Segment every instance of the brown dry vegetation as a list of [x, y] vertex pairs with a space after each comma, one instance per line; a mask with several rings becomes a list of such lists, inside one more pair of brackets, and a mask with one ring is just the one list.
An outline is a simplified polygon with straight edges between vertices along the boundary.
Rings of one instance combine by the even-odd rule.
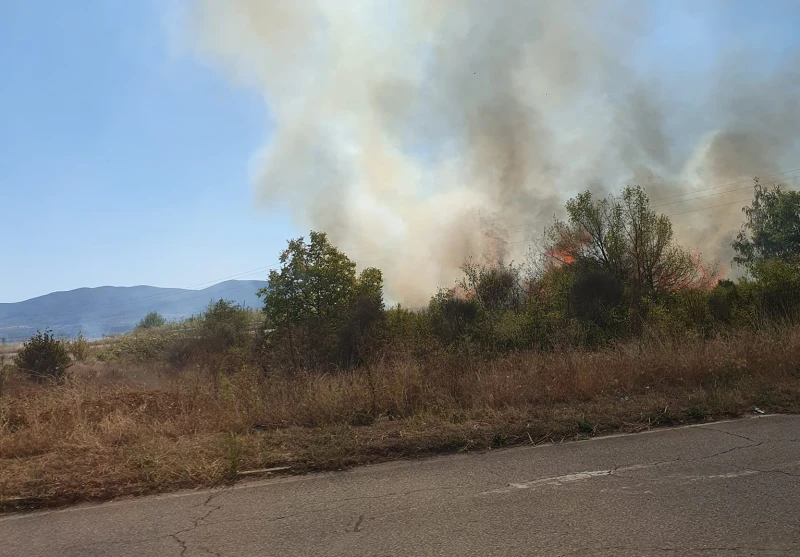
[[738, 415], [757, 406], [768, 412], [800, 412], [800, 327], [786, 327], [769, 332], [742, 331], [725, 339], [689, 342], [642, 341], [600, 351], [517, 352], [492, 360], [461, 355], [417, 358], [403, 354], [360, 369], [330, 374], [265, 375], [246, 366], [229, 376], [199, 365], [179, 372], [166, 365], [93, 361], [74, 365], [67, 385], [31, 384], [17, 374], [9, 377], [0, 404], [0, 508], [10, 510], [224, 484], [244, 470], [288, 465], [293, 473], [342, 468], [363, 463], [450, 451], [481, 450], [517, 444], [537, 443]]

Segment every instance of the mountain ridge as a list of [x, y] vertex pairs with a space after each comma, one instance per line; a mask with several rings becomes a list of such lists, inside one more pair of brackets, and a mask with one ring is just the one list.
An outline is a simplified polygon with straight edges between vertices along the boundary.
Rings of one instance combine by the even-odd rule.
[[18, 302], [0, 303], [0, 337], [10, 342], [25, 340], [38, 330], [51, 329], [57, 337], [75, 337], [80, 331], [88, 338], [99, 338], [103, 336], [128, 332], [149, 312], [156, 311], [169, 320], [176, 320], [201, 313], [210, 302], [225, 299], [250, 307], [260, 307], [262, 303], [255, 293], [266, 285], [266, 281], [244, 280], [228, 280], [200, 290], [155, 287], [146, 285], [85, 287], [64, 291], [53, 292]]

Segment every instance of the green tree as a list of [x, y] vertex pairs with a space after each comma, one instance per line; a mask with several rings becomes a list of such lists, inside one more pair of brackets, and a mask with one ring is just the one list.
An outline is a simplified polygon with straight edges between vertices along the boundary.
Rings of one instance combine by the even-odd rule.
[[779, 184], [769, 189], [755, 179], [754, 196], [751, 206], [743, 208], [746, 219], [732, 246], [736, 252], [733, 262], [753, 272], [760, 263], [770, 259], [776, 259], [796, 266], [800, 261], [800, 192], [783, 190]]
[[287, 249], [280, 256], [281, 269], [270, 272], [267, 286], [257, 293], [263, 300], [268, 325], [287, 337], [294, 365], [298, 367], [297, 355], [301, 352], [312, 357], [313, 363], [318, 363], [322, 360], [331, 361], [340, 344], [340, 337], [353, 305], [360, 297], [377, 301], [379, 312], [383, 311], [382, 286], [382, 276], [379, 270], [372, 268], [365, 269], [359, 277], [356, 273], [356, 264], [329, 242], [326, 233], [311, 231], [308, 243], [303, 237], [289, 241]]
[[281, 269], [270, 271], [267, 287], [259, 290], [258, 295], [264, 299], [266, 316], [274, 326], [296, 326], [312, 318], [325, 319], [343, 315], [356, 286], [355, 263], [329, 243], [326, 234], [312, 231], [308, 244], [303, 237], [290, 240], [287, 248], [280, 256]]
[[346, 320], [342, 323], [340, 333], [340, 349], [341, 361], [345, 366], [356, 365], [364, 362], [372, 346], [379, 344], [384, 340], [379, 335], [381, 328], [377, 326], [384, 321], [383, 280], [381, 271], [375, 268], [368, 268], [363, 270], [357, 279], [353, 295], [350, 301], [347, 313]]
[[154, 311], [149, 313], [136, 325], [135, 330], [143, 330], [152, 328], [156, 328], [165, 326], [167, 322], [165, 318], [157, 312]]

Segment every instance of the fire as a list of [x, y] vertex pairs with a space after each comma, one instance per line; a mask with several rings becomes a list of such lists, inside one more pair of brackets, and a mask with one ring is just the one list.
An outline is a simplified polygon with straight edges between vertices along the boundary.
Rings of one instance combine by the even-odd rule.
[[460, 300], [464, 301], [472, 299], [476, 293], [474, 289], [465, 289], [459, 285], [456, 285], [452, 290], [454, 298]]
[[561, 250], [553, 248], [545, 251], [545, 255], [548, 259], [551, 266], [556, 267], [563, 265], [568, 265], [575, 262], [575, 258], [573, 254], [566, 250]]
[[552, 246], [544, 252], [547, 262], [549, 268], [557, 268], [575, 263], [578, 257], [582, 252], [584, 248], [592, 240], [586, 231], [560, 230], [558, 237]]
[[[676, 291], [691, 288], [706, 291], [712, 290], [719, 281], [717, 269], [710, 268], [701, 261], [698, 253], [692, 253], [692, 260], [696, 268], [695, 275], [684, 280], [675, 283], [669, 286], [670, 291]], [[671, 277], [665, 276], [660, 278], [663, 285], [671, 283]]]

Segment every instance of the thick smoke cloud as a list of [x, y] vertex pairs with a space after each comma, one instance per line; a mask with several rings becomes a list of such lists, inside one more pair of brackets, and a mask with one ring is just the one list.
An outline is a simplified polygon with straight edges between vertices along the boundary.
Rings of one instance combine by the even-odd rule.
[[[470, 255], [492, 262], [519, 260], [570, 195], [587, 188], [602, 194], [636, 182], [647, 188], [654, 200], [721, 184], [779, 171], [798, 161], [800, 77], [792, 64], [766, 65], [761, 57], [722, 52], [709, 63], [702, 83], [681, 83], [679, 58], [663, 74], [641, 63], [648, 38], [658, 26], [659, 18], [641, 1], [425, 0], [199, 0], [192, 8], [187, 22], [196, 52], [240, 84], [259, 87], [275, 119], [276, 131], [257, 159], [255, 178], [261, 200], [290, 207], [301, 225], [324, 231], [360, 263], [383, 268], [391, 297], [411, 304], [425, 301], [436, 286], [452, 284], [460, 263]], [[729, 244], [742, 219], [735, 206], [676, 216], [675, 227], [682, 242], [726, 263], [730, 258]], [[745, 190], [698, 202], [665, 206], [664, 213], [678, 212], [735, 200], [750, 193]]]

